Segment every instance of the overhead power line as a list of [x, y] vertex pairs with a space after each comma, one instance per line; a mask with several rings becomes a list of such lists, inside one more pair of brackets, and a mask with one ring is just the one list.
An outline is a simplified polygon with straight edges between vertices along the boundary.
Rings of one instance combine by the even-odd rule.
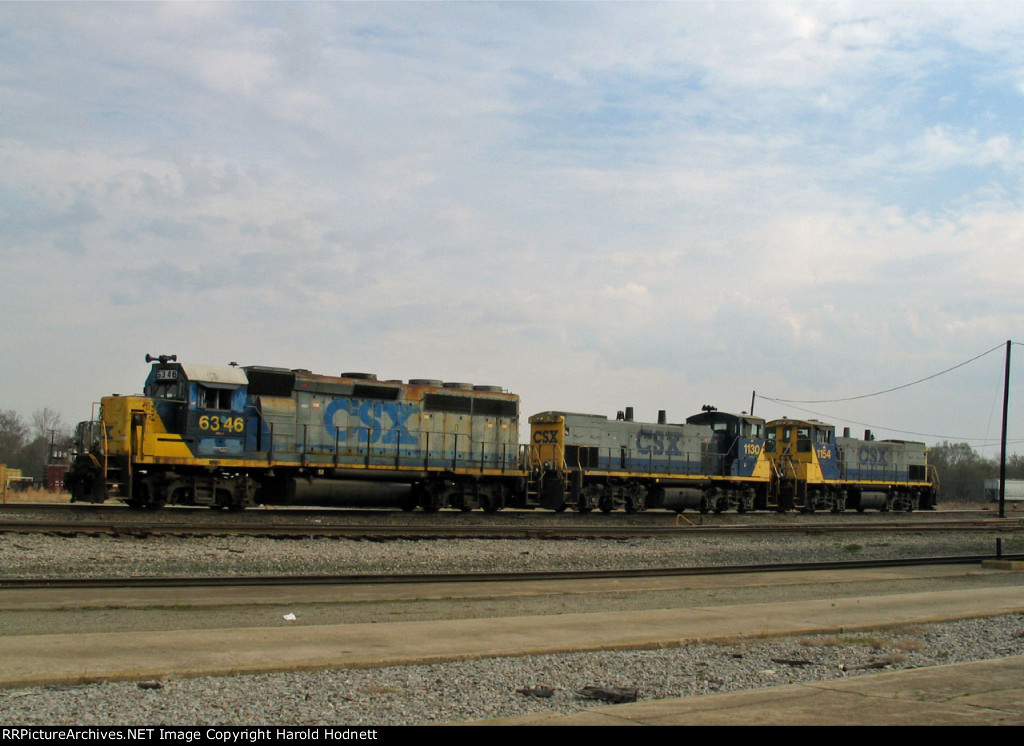
[[911, 382], [876, 392], [849, 397], [813, 400], [797, 400], [772, 397], [756, 394], [757, 398], [784, 404], [814, 404], [843, 402], [875, 397], [914, 386], [933, 379], [965, 366], [998, 350], [1003, 349], [1004, 345], [1000, 344], [970, 359], [939, 372]]
[[[978, 438], [936, 433], [930, 433], [907, 430], [879, 424], [854, 420], [847, 417], [800, 407], [794, 405], [793, 408], [801, 412], [823, 418], [826, 421], [841, 421], [846, 424], [862, 426], [876, 432], [887, 432], [951, 442], [965, 442], [973, 447], [982, 448], [991, 446], [1000, 442], [999, 438]], [[1007, 442], [1014, 445], [1022, 444], [1024, 440], [1015, 440]]]

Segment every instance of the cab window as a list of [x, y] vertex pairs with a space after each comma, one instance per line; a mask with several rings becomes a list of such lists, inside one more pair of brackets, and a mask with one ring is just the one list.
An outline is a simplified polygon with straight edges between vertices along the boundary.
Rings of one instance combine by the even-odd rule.
[[215, 388], [199, 385], [199, 408], [205, 409], [226, 410], [231, 410], [231, 398], [233, 393], [233, 389]]
[[151, 386], [151, 391], [150, 396], [156, 399], [163, 400], [174, 400], [179, 401], [184, 400], [184, 387], [180, 381], [159, 381]]

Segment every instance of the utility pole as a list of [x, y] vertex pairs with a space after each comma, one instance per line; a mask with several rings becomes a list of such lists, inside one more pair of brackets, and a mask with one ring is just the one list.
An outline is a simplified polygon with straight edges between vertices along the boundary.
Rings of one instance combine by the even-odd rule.
[[1007, 431], [1010, 378], [1011, 341], [1006, 341], [1005, 366], [1001, 438], [999, 502], [999, 518], [1005, 517], [1005, 492], [1006, 470]]

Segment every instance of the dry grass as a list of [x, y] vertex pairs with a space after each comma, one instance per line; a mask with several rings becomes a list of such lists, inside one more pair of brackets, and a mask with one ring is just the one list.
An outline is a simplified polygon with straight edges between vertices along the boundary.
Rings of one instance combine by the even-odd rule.
[[[980, 500], [971, 502], [942, 502], [941, 495], [939, 504], [936, 508], [937, 511], [981, 511], [998, 512], [998, 503]], [[1020, 501], [1011, 501], [1007, 500], [1005, 506], [1007, 511], [1015, 511], [1024, 510], [1024, 504]]]
[[826, 635], [814, 639], [806, 638], [799, 640], [799, 644], [808, 647], [826, 647], [851, 646], [858, 646], [869, 647], [877, 650], [885, 647], [887, 641], [876, 637], [833, 635]]
[[920, 624], [909, 624], [898, 627], [895, 631], [897, 634], [910, 635], [922, 635], [928, 633], [928, 627]]
[[[885, 635], [876, 636], [863, 634], [852, 634], [848, 635], [826, 635], [815, 638], [804, 638], [799, 640], [799, 644], [808, 647], [819, 647], [858, 646], [870, 648], [879, 651], [886, 648], [904, 652], [915, 652], [924, 650], [926, 646], [923, 640], [906, 636], [897, 638]], [[886, 656], [894, 662], [900, 662], [905, 659], [900, 652], [894, 652]], [[913, 625], [900, 630], [895, 634], [908, 635], [916, 634]], [[924, 631], [918, 628], [918, 632]]]
[[57, 503], [69, 503], [71, 496], [66, 492], [56, 492], [43, 489], [32, 489], [24, 491], [16, 491], [8, 489], [3, 497], [3, 502], [7, 504]]
[[916, 652], [924, 650], [926, 646], [922, 640], [911, 638], [906, 639], [897, 640], [892, 643], [892, 647], [905, 652]]

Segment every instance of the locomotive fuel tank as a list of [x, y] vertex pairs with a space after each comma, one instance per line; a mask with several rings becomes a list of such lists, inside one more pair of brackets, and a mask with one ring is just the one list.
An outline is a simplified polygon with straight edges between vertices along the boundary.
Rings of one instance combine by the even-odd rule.
[[256, 496], [258, 502], [269, 505], [384, 508], [402, 508], [412, 499], [413, 487], [412, 483], [374, 480], [334, 479], [315, 476], [301, 476], [278, 480], [266, 480]]

